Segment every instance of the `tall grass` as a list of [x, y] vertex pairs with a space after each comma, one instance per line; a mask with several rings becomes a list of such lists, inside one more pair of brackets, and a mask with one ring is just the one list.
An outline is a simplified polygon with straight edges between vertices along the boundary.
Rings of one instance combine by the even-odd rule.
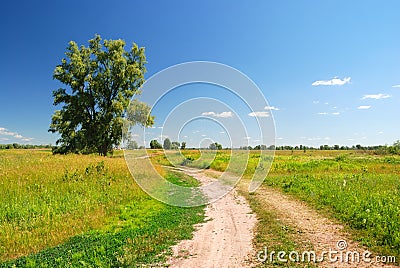
[[[307, 151], [277, 151], [269, 174], [263, 184], [281, 189], [285, 193], [290, 194], [309, 203], [318, 209], [342, 222], [353, 233], [354, 238], [378, 253], [395, 256], [400, 260], [400, 157], [392, 155], [376, 155], [359, 151], [328, 151], [311, 150]], [[215, 158], [209, 167], [216, 170], [223, 171], [227, 169], [228, 165], [239, 166], [247, 161], [245, 170], [232, 168], [228, 170], [249, 179], [256, 169], [263, 168], [263, 164], [268, 165], [270, 160], [269, 156], [263, 157], [260, 162], [260, 151], [251, 151], [248, 156], [246, 151], [233, 151], [234, 156], [228, 151], [222, 150], [217, 153]], [[200, 151], [186, 151], [185, 155], [195, 159], [199, 157]], [[229, 163], [230, 160], [242, 163]]]
[[306, 201], [318, 208], [323, 210], [338, 219], [352, 230], [355, 238], [367, 246], [382, 254], [392, 254], [400, 257], [400, 182], [399, 178], [400, 170], [400, 157], [374, 156], [354, 153], [346, 155], [326, 156], [322, 153], [309, 156], [278, 156], [270, 174], [266, 179], [265, 184], [277, 187]]
[[[160, 253], [181, 237], [187, 238], [193, 230], [192, 224], [202, 220], [202, 208], [186, 209], [167, 206], [147, 196], [134, 182], [128, 170], [124, 159], [120, 153], [110, 159], [91, 155], [52, 155], [50, 151], [36, 150], [8, 150], [0, 152], [0, 262], [17, 258], [2, 265], [59, 267], [92, 266], [118, 266], [158, 260]], [[185, 178], [174, 178], [178, 181], [190, 184], [192, 180]], [[175, 230], [182, 229], [182, 233]]]
[[[344, 154], [340, 151], [298, 151], [294, 152], [288, 151], [277, 151], [270, 171], [264, 182], [265, 185], [279, 188], [285, 193], [293, 195], [307, 202], [331, 216], [341, 221], [353, 234], [355, 239], [379, 253], [395, 255], [399, 260], [400, 256], [400, 156], [375, 155], [354, 151], [349, 151]], [[254, 151], [248, 156], [240, 152], [233, 152], [249, 159], [243, 177], [248, 179], [257, 168], [261, 168], [264, 159], [259, 163], [259, 152]], [[217, 164], [222, 159], [228, 159], [221, 150], [216, 159]]]

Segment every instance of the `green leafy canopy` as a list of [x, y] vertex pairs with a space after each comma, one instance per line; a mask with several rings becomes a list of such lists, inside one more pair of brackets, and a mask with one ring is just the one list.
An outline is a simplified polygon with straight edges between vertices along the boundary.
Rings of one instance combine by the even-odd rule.
[[101, 155], [105, 155], [121, 142], [124, 123], [129, 119], [131, 124], [139, 124], [143, 126], [151, 126], [154, 122], [154, 117], [150, 116], [150, 107], [138, 101], [133, 101], [128, 113], [132, 116], [125, 116], [125, 111], [128, 107], [131, 99], [135, 95], [140, 94], [140, 88], [144, 82], [145, 66], [146, 60], [144, 47], [139, 47], [134, 43], [129, 51], [125, 51], [125, 42], [121, 40], [103, 40], [97, 35], [89, 41], [89, 47], [79, 46], [73, 41], [69, 42], [66, 53], [66, 57], [54, 70], [53, 78], [63, 83], [66, 87], [53, 91], [54, 105], [61, 105], [61, 110], [57, 110], [52, 117], [49, 131], [53, 133], [57, 132], [61, 135], [56, 144], [60, 146], [54, 151], [60, 153], [91, 153], [96, 152]]

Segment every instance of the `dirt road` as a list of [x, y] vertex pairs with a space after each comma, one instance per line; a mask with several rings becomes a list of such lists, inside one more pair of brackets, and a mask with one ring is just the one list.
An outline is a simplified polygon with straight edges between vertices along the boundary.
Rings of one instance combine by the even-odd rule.
[[[169, 267], [248, 267], [250, 258], [255, 254], [252, 246], [253, 230], [256, 223], [256, 219], [245, 199], [237, 194], [235, 188], [222, 198], [208, 205], [206, 209], [206, 222], [198, 225], [192, 240], [185, 240], [173, 247], [173, 256], [169, 261]], [[200, 172], [185, 170], [185, 172], [199, 180], [204, 185], [216, 180]]]
[[[267, 187], [260, 187], [256, 193], [257, 198], [269, 208], [274, 210], [277, 214], [280, 221], [295, 228], [302, 236], [303, 240], [298, 242], [305, 244], [312, 244], [318, 260], [324, 251], [337, 251], [339, 254], [332, 255], [334, 260], [338, 257], [338, 261], [330, 262], [329, 257], [325, 255], [324, 261], [317, 264], [318, 267], [395, 267], [384, 263], [376, 263], [375, 254], [371, 254], [370, 258], [363, 259], [363, 254], [367, 252], [367, 248], [362, 247], [350, 238], [350, 235], [345, 232], [343, 226], [325, 217], [304, 203], [300, 201], [285, 195], [275, 189]], [[341, 251], [342, 253], [358, 252], [360, 256], [359, 262], [349, 254], [348, 261], [339, 259]]]
[[[252, 241], [257, 220], [246, 200], [234, 189], [223, 197], [207, 206], [206, 211], [207, 222], [198, 225], [192, 240], [186, 240], [173, 247], [173, 254], [168, 263], [172, 267], [253, 267], [261, 264], [255, 257], [260, 249], [253, 249]], [[334, 250], [341, 252], [359, 252], [361, 257], [359, 262], [351, 261], [347, 262], [339, 261], [333, 262], [325, 261], [315, 263], [317, 267], [395, 267], [375, 262], [373, 253], [371, 257], [371, 262], [365, 262], [361, 259], [362, 255], [367, 249], [360, 246], [355, 242], [351, 240], [349, 235], [344, 232], [343, 226], [323, 216], [303, 202], [287, 196], [272, 188], [262, 186], [256, 191], [255, 196], [268, 209], [273, 209], [281, 221], [297, 230], [302, 234], [300, 244], [309, 244], [313, 245], [317, 258], [325, 251]], [[213, 178], [195, 170], [187, 170], [182, 171], [197, 179], [204, 185], [216, 181]], [[240, 184], [241, 189], [247, 189], [246, 184]], [[345, 247], [339, 251], [338, 246]], [[329, 260], [326, 255], [325, 260]]]

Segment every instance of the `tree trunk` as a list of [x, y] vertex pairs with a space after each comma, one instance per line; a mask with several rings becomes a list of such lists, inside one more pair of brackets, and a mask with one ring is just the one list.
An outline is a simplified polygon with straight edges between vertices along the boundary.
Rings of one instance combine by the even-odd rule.
[[104, 145], [103, 143], [99, 149], [98, 148], [99, 154], [99, 155], [104, 156], [106, 157], [108, 152], [108, 144], [104, 143]]

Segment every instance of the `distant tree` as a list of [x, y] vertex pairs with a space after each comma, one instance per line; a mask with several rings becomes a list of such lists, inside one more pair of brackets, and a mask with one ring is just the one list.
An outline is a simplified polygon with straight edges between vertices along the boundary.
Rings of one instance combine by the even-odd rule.
[[171, 143], [171, 149], [174, 150], [178, 150], [180, 146], [180, 143], [175, 141]]
[[261, 146], [260, 144], [260, 149], [263, 150], [267, 150], [267, 146], [263, 144]]
[[209, 149], [212, 150], [216, 150], [217, 149], [216, 144], [217, 143], [212, 143], [209, 145]]
[[162, 149], [162, 145], [156, 140], [151, 140], [150, 144], [150, 148], [153, 149]]
[[340, 145], [334, 145], [334, 150], [340, 150]]
[[400, 140], [398, 140], [394, 142], [393, 145], [395, 147], [399, 149], [400, 149]]
[[171, 142], [169, 138], [167, 138], [164, 140], [163, 147], [165, 150], [170, 150], [171, 148]]
[[183, 150], [185, 150], [186, 146], [186, 142], [182, 142], [181, 145], [180, 149]]
[[138, 149], [139, 148], [137, 142], [135, 140], [131, 140], [128, 142], [127, 149], [132, 150]]
[[216, 142], [215, 143], [211, 143], [209, 146], [209, 149], [214, 150], [222, 150], [222, 145]]
[[[56, 144], [60, 146], [55, 149], [53, 153], [64, 153], [73, 152], [90, 153], [94, 152], [106, 156], [122, 139], [122, 128], [126, 120], [124, 112], [128, 107], [131, 98], [136, 94], [140, 93], [140, 88], [145, 81], [144, 77], [146, 60], [143, 48], [139, 48], [135, 43], [129, 51], [125, 51], [125, 42], [121, 40], [103, 40], [97, 35], [89, 41], [89, 47], [79, 46], [74, 41], [70, 42], [66, 53], [66, 57], [54, 70], [53, 78], [61, 82], [67, 87], [53, 91], [54, 105], [62, 105], [61, 109], [53, 114], [49, 131], [53, 133], [57, 132], [61, 135]], [[139, 120], [131, 124], [139, 123], [145, 126], [151, 125], [152, 121], [145, 117], [142, 121]]]

